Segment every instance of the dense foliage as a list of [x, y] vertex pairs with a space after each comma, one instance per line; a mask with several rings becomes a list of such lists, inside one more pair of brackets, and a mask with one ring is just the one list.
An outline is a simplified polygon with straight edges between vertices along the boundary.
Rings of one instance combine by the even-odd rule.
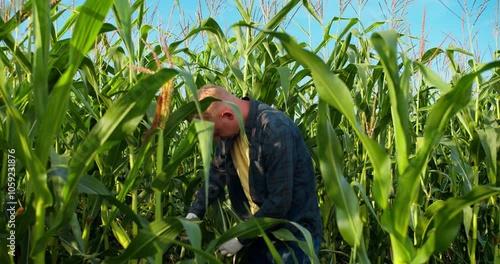
[[[231, 261], [215, 253], [217, 246], [236, 235], [261, 236], [265, 228], [281, 221], [274, 219], [262, 219], [241, 223], [224, 199], [211, 207], [204, 221], [189, 221], [184, 219], [195, 192], [207, 174], [213, 147], [210, 123], [187, 118], [203, 109], [210, 101], [195, 102], [191, 100], [197, 88], [210, 82], [226, 87], [239, 96], [249, 95], [284, 111], [297, 123], [314, 158], [324, 229], [324, 237], [319, 256], [311, 256], [313, 261], [324, 263], [471, 263], [500, 262], [500, 226], [498, 153], [500, 145], [500, 64], [497, 51], [492, 62], [477, 61], [472, 53], [456, 47], [436, 47], [420, 52], [418, 58], [410, 58], [404, 44], [404, 32], [382, 29], [384, 23], [378, 22], [366, 27], [356, 18], [335, 18], [325, 24], [322, 41], [315, 47], [299, 42], [281, 30], [296, 9], [305, 9], [312, 18], [320, 20], [319, 12], [309, 1], [291, 0], [284, 4], [264, 23], [254, 20], [254, 6], [234, 0], [242, 19], [230, 28], [230, 35], [212, 18], [202, 19], [175, 38], [144, 21], [149, 9], [144, 2], [88, 0], [73, 9], [57, 1], [27, 1], [15, 15], [0, 20], [0, 144], [2, 148], [1, 201], [5, 214], [0, 220], [1, 252], [0, 263], [112, 263], [133, 262], [170, 263], [193, 260], [199, 263], [222, 263]], [[449, 82], [440, 77], [433, 64], [436, 60], [446, 60], [453, 76]], [[284, 240], [296, 239], [281, 230], [273, 235]], [[13, 32], [26, 29], [30, 33], [18, 40]], [[330, 31], [336, 22], [343, 27], [335, 34]], [[457, 57], [466, 58], [467, 64], [458, 63]], [[303, 244], [306, 251], [312, 246], [309, 240]], [[14, 235], [16, 247], [9, 247]]]

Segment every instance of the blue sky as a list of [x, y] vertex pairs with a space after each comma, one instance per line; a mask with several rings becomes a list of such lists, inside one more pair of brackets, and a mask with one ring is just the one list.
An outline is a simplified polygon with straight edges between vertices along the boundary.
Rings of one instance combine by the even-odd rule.
[[[414, 0], [406, 7], [403, 18], [408, 28], [409, 33], [419, 38], [422, 36], [422, 20], [425, 8], [426, 12], [425, 35], [426, 42], [425, 50], [442, 45], [442, 47], [457, 46], [470, 51], [474, 50], [475, 54], [480, 56], [482, 61], [491, 61], [493, 51], [499, 49], [497, 43], [499, 36], [494, 30], [498, 14], [499, 0], [441, 0]], [[223, 4], [218, 10], [217, 16], [213, 17], [223, 29], [227, 29], [227, 33], [232, 34], [229, 26], [241, 19], [233, 1], [211, 0], [154, 0], [147, 3], [152, 8], [158, 4], [158, 11], [155, 15], [155, 19], [166, 23], [169, 19], [172, 6], [177, 1], [184, 12], [183, 17], [193, 25], [196, 20], [200, 1], [202, 8], [203, 18], [208, 18], [209, 10], [206, 6], [206, 2], [218, 2]], [[322, 26], [309, 16], [303, 7], [300, 7], [290, 24], [286, 29], [287, 33], [294, 36], [300, 41], [304, 41], [315, 46], [323, 37]], [[364, 27], [368, 27], [372, 22], [384, 20], [384, 14], [388, 16], [388, 11], [382, 11], [391, 0], [363, 0], [366, 4], [358, 17], [358, 0], [352, 0], [350, 5], [346, 7], [342, 16], [348, 18], [360, 18]], [[347, 3], [347, 0], [323, 0], [324, 6], [324, 24], [328, 23], [332, 17], [340, 15], [339, 2]], [[170, 19], [172, 28], [179, 18], [179, 12], [177, 8]], [[485, 1], [487, 6], [476, 21], [480, 9], [480, 5]], [[466, 18], [464, 10], [469, 13], [469, 23], [462, 24], [462, 18]], [[466, 25], [471, 25], [471, 33], [475, 36], [471, 46], [469, 31]], [[257, 5], [261, 2], [268, 3], [273, 1], [267, 0], [254, 0]], [[307, 35], [300, 27], [313, 34]], [[248, 2], [248, 0], [241, 0], [241, 2]], [[335, 33], [333, 26], [331, 33]], [[414, 40], [416, 45], [419, 40]], [[344, 27], [339, 25], [340, 30]], [[400, 0], [400, 3], [407, 2]], [[388, 23], [384, 28], [389, 27]]]

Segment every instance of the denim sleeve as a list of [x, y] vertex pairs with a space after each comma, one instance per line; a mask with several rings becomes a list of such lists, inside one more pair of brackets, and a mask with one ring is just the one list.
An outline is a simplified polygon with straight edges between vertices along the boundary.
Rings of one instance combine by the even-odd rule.
[[225, 169], [225, 159], [224, 150], [224, 144], [220, 142], [217, 148], [215, 157], [211, 165], [208, 184], [208, 194], [206, 191], [207, 182], [203, 182], [200, 189], [196, 192], [194, 200], [189, 210], [189, 213], [195, 213], [199, 218], [203, 218], [205, 214], [208, 205], [212, 204], [223, 191], [225, 186], [228, 182], [228, 176]]
[[265, 175], [266, 187], [268, 196], [263, 202], [259, 209], [254, 216], [259, 217], [284, 218], [291, 206], [292, 200], [292, 194], [294, 171], [294, 140], [293, 129], [290, 128], [285, 120], [277, 118], [267, 122], [262, 132], [263, 155], [262, 160], [266, 169]]

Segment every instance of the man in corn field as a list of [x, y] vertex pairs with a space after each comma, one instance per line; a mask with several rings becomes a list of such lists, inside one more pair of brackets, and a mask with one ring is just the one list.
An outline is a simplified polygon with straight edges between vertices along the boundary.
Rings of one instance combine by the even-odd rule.
[[[217, 198], [227, 184], [232, 207], [244, 220], [253, 217], [264, 217], [289, 220], [302, 225], [311, 233], [316, 254], [318, 253], [322, 236], [322, 224], [319, 210], [315, 176], [311, 156], [297, 126], [286, 114], [259, 101], [248, 98], [238, 98], [219, 86], [207, 85], [198, 90], [198, 100], [208, 97], [213, 97], [221, 100], [212, 103], [203, 114], [203, 119], [214, 123], [214, 137], [218, 142], [214, 159], [211, 165], [207, 196], [204, 186], [198, 191], [186, 219], [203, 217], [206, 211], [206, 197], [209, 205]], [[271, 253], [262, 238], [251, 239], [233, 238], [219, 247], [221, 254], [229, 257], [234, 255], [246, 245], [248, 263], [274, 263]], [[285, 263], [294, 263], [294, 258], [300, 263], [309, 263], [309, 258], [295, 242], [284, 242], [274, 239], [270, 232], [269, 235], [276, 249]], [[237, 114], [227, 102], [233, 103], [239, 110], [243, 119], [245, 131], [241, 134]], [[304, 240], [302, 233], [293, 225], [288, 223], [281, 226], [292, 232], [297, 238]]]

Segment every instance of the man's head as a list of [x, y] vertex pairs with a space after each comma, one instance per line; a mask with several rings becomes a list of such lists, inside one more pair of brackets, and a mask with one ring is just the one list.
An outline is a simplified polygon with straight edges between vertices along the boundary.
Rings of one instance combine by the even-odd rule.
[[[240, 128], [236, 114], [233, 108], [228, 104], [226, 102], [234, 103], [239, 109], [245, 122], [249, 108], [249, 101], [242, 100], [236, 97], [220, 86], [210, 84], [202, 87], [197, 91], [198, 100], [201, 100], [207, 97], [213, 97], [221, 100], [212, 103], [203, 114], [203, 119], [214, 123], [214, 139], [218, 140], [226, 138], [231, 138], [239, 134]], [[195, 118], [199, 118], [199, 116], [195, 116]]]

